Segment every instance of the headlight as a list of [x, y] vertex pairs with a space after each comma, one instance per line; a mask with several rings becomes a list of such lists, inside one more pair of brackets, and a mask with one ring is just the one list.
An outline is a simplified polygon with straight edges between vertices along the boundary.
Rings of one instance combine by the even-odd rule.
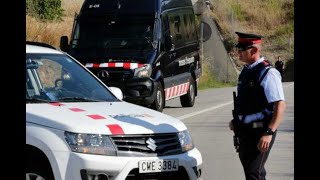
[[180, 142], [182, 149], [183, 153], [184, 152], [188, 151], [194, 148], [194, 146], [192, 140], [192, 139], [188, 130], [186, 130], [178, 133]]
[[65, 132], [65, 137], [66, 141], [69, 145], [72, 151], [75, 152], [89, 154], [96, 154], [101, 155], [116, 156], [116, 150], [113, 145], [109, 137], [105, 135], [97, 134], [83, 134], [77, 133]]
[[147, 64], [139, 68], [134, 69], [134, 77], [142, 78], [143, 77], [150, 77], [151, 75], [151, 69], [152, 71], [151, 66], [150, 64]]

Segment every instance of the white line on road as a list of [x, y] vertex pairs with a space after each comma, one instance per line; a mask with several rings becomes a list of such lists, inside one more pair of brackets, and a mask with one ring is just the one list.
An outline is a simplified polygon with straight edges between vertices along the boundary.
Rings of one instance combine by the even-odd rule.
[[[196, 112], [188, 114], [178, 117], [177, 118], [181, 120], [189, 118], [193, 116], [195, 116], [202, 113], [213, 110], [217, 109], [230, 104], [234, 102], [233, 101], [229, 101], [229, 102], [222, 104], [209, 108]], [[293, 85], [295, 83], [291, 83], [285, 86], [283, 87], [286, 88]]]
[[222, 104], [209, 108], [196, 112], [188, 114], [178, 117], [177, 118], [181, 120], [184, 119], [186, 119], [193, 116], [209, 111], [220, 108], [221, 107], [228, 105], [232, 103], [233, 103], [233, 101], [229, 101], [229, 102]]

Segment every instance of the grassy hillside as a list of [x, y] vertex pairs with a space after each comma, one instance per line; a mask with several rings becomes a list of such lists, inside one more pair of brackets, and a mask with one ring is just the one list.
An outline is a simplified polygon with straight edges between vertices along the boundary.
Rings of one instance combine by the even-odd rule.
[[[262, 55], [266, 57], [273, 62], [280, 56], [287, 62], [290, 67], [289, 69], [293, 70], [291, 66], [293, 63], [288, 62], [289, 60], [293, 61], [294, 57], [294, 0], [211, 0], [213, 7], [211, 14], [218, 24], [224, 38], [226, 46], [233, 57], [237, 59], [236, 53], [233, 48], [237, 40], [236, 31], [259, 34], [264, 35]], [[236, 62], [239, 67], [241, 62]], [[291, 71], [290, 74], [294, 74]]]
[[26, 19], [26, 40], [30, 41], [34, 41], [43, 42], [50, 44], [56, 47], [59, 47], [59, 43], [60, 39], [61, 36], [66, 35], [70, 37], [74, 18], [75, 13], [79, 11], [84, 0], [62, 0], [62, 7], [64, 10], [64, 16], [62, 21], [51, 22], [47, 22], [41, 21], [36, 17], [30, 17], [27, 12]]
[[[282, 56], [282, 59], [286, 60], [291, 59], [293, 62], [294, 45], [294, 39], [293, 35], [294, 31], [294, 5], [293, 0], [211, 0], [214, 9], [209, 14], [215, 19], [218, 24], [225, 41], [225, 44], [230, 53], [230, 55], [237, 59], [236, 53], [232, 48], [235, 44], [237, 39], [235, 31], [240, 31], [260, 34], [264, 36], [264, 46], [262, 54], [272, 61], [275, 61], [277, 56]], [[64, 16], [62, 21], [58, 22], [43, 22], [34, 17], [26, 16], [26, 40], [44, 42], [59, 48], [60, 37], [64, 35], [70, 36], [73, 23], [74, 14], [79, 11], [84, 0], [62, 0], [62, 7], [64, 10]], [[213, 75], [205, 68], [201, 82], [200, 86], [204, 88], [209, 87], [222, 87], [221, 83], [215, 81]], [[292, 75], [288, 79], [293, 79], [293, 63], [285, 63], [291, 67], [286, 68], [291, 71], [286, 74]], [[241, 63], [236, 60], [236, 64], [240, 67]]]

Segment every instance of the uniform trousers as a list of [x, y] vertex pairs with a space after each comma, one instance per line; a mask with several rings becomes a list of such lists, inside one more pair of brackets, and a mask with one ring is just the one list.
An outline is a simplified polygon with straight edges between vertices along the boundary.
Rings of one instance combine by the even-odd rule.
[[266, 178], [266, 171], [264, 167], [266, 161], [273, 144], [276, 136], [276, 131], [275, 133], [272, 137], [268, 150], [266, 152], [262, 153], [258, 150], [257, 146], [261, 137], [265, 131], [265, 129], [264, 128], [260, 128], [252, 129], [252, 127], [250, 131], [242, 132], [240, 136], [239, 155], [240, 160], [244, 169], [246, 180], [265, 180]]

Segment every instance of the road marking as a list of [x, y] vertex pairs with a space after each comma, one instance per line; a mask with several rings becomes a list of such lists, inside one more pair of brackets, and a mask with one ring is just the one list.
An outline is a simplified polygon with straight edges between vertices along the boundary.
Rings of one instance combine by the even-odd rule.
[[[195, 116], [202, 113], [213, 110], [217, 109], [230, 104], [234, 102], [233, 101], [229, 101], [229, 102], [222, 104], [209, 108], [196, 112], [192, 113], [177, 117], [177, 119], [183, 120], [184, 119], [191, 118], [189, 117]], [[283, 87], [286, 88], [293, 85], [295, 83], [291, 83], [285, 86]]]
[[233, 101], [229, 101], [229, 102], [222, 104], [209, 108], [196, 112], [188, 114], [178, 117], [177, 118], [181, 120], [184, 119], [186, 119], [190, 117], [195, 116], [202, 113], [216, 109], [220, 108], [222, 107], [233, 103]]

